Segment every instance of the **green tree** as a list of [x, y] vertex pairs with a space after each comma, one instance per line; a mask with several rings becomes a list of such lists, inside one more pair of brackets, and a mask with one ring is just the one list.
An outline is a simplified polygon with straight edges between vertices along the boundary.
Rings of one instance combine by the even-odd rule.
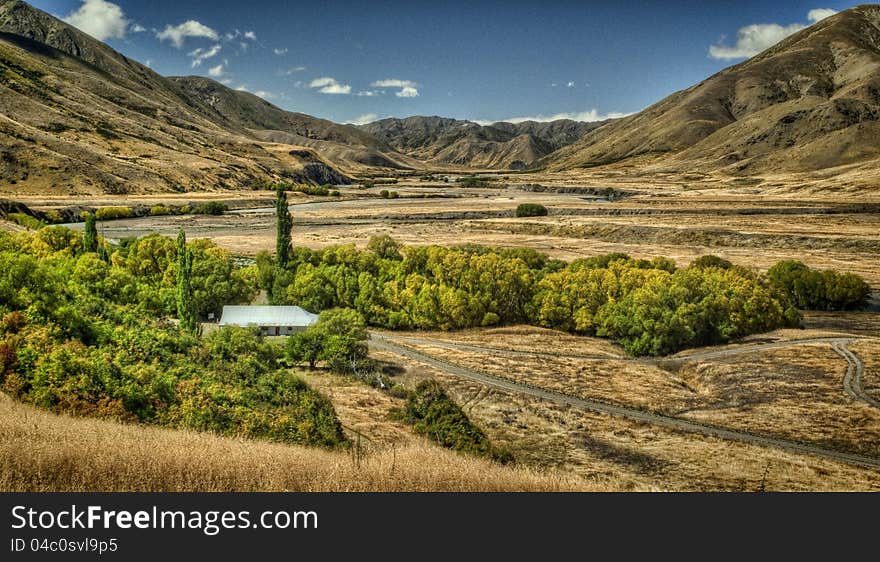
[[730, 269], [733, 265], [730, 261], [714, 255], [709, 254], [701, 256], [693, 261], [690, 266], [691, 268], [704, 269], [712, 267], [722, 269]]
[[357, 311], [349, 309], [330, 309], [322, 312], [317, 322], [303, 331], [289, 336], [285, 349], [287, 358], [294, 363], [308, 362], [311, 368], [319, 361], [325, 361], [330, 369], [338, 372], [355, 373], [362, 368], [368, 352], [366, 341], [368, 336], [363, 318]]
[[176, 297], [178, 317], [182, 329], [188, 333], [195, 334], [198, 328], [193, 300], [191, 281], [193, 260], [191, 251], [187, 248], [185, 232], [181, 229], [177, 238], [177, 256]]
[[292, 248], [291, 227], [292, 229], [292, 218], [289, 209], [286, 193], [282, 187], [277, 190], [276, 209], [277, 225], [276, 248], [276, 264], [278, 268], [286, 268], [289, 260]]
[[83, 248], [85, 252], [97, 252], [98, 248], [98, 236], [96, 226], [96, 219], [94, 213], [87, 213], [85, 216], [85, 224], [83, 244]]
[[367, 250], [375, 254], [382, 259], [397, 260], [401, 260], [400, 248], [400, 244], [394, 240], [390, 235], [377, 235], [370, 238], [367, 246]]

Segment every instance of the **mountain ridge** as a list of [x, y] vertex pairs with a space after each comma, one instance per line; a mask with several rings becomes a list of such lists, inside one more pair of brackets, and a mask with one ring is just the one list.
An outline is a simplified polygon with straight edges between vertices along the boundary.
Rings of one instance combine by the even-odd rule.
[[612, 165], [641, 157], [666, 170], [720, 172], [736, 176], [780, 172], [811, 172], [841, 166], [873, 166], [880, 154], [880, 148], [873, 139], [880, 138], [880, 25], [880, 6], [864, 5], [833, 15], [791, 36], [754, 57], [727, 68], [682, 91], [676, 92], [642, 111], [598, 129], [536, 163], [536, 167], [553, 171]]
[[398, 151], [435, 165], [451, 164], [468, 165], [487, 168], [523, 169], [536, 160], [578, 139], [588, 132], [607, 122], [581, 122], [570, 120], [557, 120], [549, 122], [524, 121], [520, 123], [500, 122], [484, 125], [472, 121], [436, 116], [414, 116], [405, 118], [387, 118], [359, 126], [363, 130], [384, 141]]

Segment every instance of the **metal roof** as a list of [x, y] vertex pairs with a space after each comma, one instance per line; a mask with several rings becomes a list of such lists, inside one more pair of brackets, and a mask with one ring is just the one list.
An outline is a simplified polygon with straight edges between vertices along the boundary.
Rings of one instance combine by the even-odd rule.
[[263, 306], [227, 305], [223, 307], [220, 325], [229, 325], [246, 326], [250, 325], [263, 326], [297, 326], [302, 327], [314, 324], [318, 320], [318, 315], [309, 312], [298, 306]]

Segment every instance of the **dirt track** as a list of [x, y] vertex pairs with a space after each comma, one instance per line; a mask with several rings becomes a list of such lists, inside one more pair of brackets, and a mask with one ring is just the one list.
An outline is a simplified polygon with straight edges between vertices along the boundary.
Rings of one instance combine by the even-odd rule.
[[[373, 334], [370, 345], [429, 365], [449, 373], [500, 389], [532, 396], [559, 404], [661, 426], [677, 430], [780, 449], [827, 458], [843, 462], [873, 467], [880, 467], [880, 458], [839, 451], [791, 440], [772, 437], [734, 430], [634, 408], [585, 399], [517, 382], [500, 377], [472, 370], [414, 349], [400, 343], [401, 339], [386, 335]], [[743, 346], [738, 348], [699, 353], [674, 359], [683, 360], [724, 356], [770, 348], [827, 342], [840, 346], [851, 358], [838, 351], [848, 360], [847, 380], [859, 380], [862, 370], [861, 361], [844, 346], [853, 338], [811, 338], [802, 340]]]
[[846, 372], [843, 381], [844, 391], [853, 398], [864, 402], [876, 408], [880, 408], [880, 401], [876, 400], [865, 391], [862, 384], [862, 378], [864, 371], [864, 365], [857, 355], [847, 348], [847, 341], [837, 342], [832, 345], [833, 349], [846, 360], [847, 364]]

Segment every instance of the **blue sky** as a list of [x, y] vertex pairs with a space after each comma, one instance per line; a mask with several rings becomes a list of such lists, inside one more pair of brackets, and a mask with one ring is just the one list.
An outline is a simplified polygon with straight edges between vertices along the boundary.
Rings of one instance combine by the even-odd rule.
[[420, 1], [298, 2], [151, 0], [32, 0], [33, 5], [64, 19], [164, 75], [202, 75], [257, 94], [283, 108], [343, 122], [363, 122], [388, 116], [435, 115], [485, 121], [509, 119], [566, 117], [587, 120], [634, 112], [751, 55], [817, 20], [855, 4], [823, 0], [811, 2], [787, 1], [646, 2], [522, 1], [424, 2]]

